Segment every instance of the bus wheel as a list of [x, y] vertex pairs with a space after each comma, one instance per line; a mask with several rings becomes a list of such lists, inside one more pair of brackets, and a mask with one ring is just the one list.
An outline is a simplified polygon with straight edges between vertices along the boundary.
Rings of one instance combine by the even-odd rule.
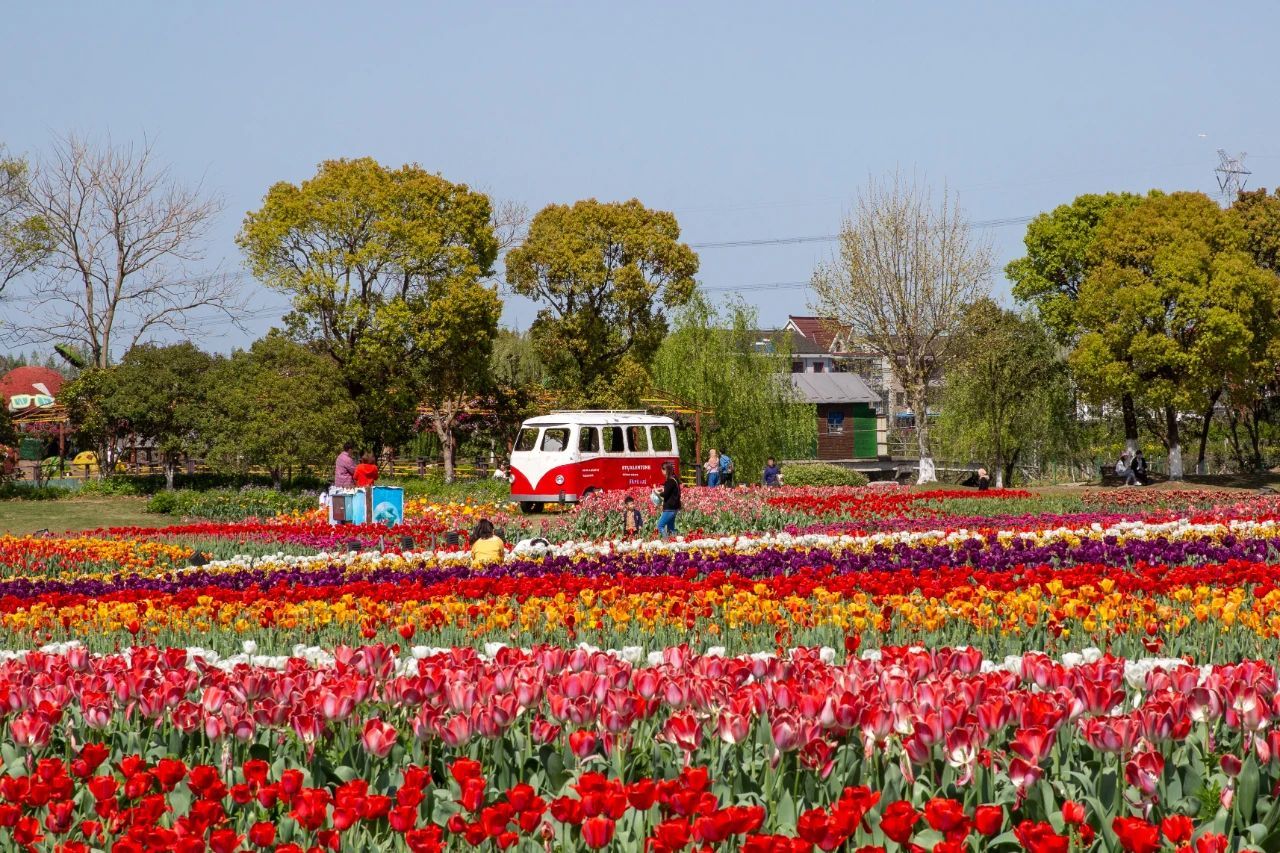
[[594, 487], [588, 487], [582, 494], [582, 498], [584, 499], [594, 494], [600, 490]]
[[542, 502], [530, 501], [525, 501], [520, 504], [521, 511], [525, 514], [538, 514], [543, 512], [544, 506]]

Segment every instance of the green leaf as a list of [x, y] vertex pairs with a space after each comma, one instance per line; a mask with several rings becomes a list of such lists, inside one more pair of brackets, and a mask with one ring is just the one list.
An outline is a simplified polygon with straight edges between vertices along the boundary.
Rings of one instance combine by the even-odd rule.
[[1256, 810], [1260, 780], [1260, 772], [1255, 758], [1251, 753], [1245, 761], [1237, 778], [1237, 788], [1234, 803], [1240, 814], [1244, 823], [1250, 823]]

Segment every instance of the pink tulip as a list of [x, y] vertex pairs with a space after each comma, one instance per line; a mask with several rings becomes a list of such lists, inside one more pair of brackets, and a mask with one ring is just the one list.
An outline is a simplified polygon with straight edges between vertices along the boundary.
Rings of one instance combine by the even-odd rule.
[[386, 757], [396, 745], [397, 739], [397, 732], [395, 728], [379, 719], [373, 718], [366, 722], [362, 735], [362, 743], [365, 750], [378, 758]]

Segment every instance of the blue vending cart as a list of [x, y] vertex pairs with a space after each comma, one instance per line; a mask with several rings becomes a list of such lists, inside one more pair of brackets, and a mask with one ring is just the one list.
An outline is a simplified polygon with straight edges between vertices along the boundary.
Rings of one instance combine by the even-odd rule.
[[404, 505], [403, 488], [397, 487], [376, 485], [371, 488], [357, 488], [351, 499], [351, 513], [348, 518], [353, 524], [372, 523], [390, 527], [402, 523], [404, 515]]
[[362, 488], [347, 490], [334, 490], [329, 496], [329, 522], [336, 525], [374, 523], [390, 527], [402, 523], [404, 515], [403, 488], [375, 485], [372, 489]]

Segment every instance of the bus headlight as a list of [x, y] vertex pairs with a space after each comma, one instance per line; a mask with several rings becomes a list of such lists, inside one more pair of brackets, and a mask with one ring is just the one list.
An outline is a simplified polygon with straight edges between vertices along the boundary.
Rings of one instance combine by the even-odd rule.
[[558, 485], [563, 485], [565, 481], [564, 475], [557, 475], [555, 478], [555, 483]]

